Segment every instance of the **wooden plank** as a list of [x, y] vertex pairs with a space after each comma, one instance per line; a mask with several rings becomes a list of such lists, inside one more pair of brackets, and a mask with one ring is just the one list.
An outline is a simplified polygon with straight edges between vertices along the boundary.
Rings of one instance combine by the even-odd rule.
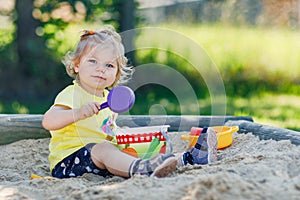
[[277, 141], [282, 140], [290, 140], [291, 142], [292, 143], [296, 145], [300, 145], [300, 132], [295, 131], [287, 129], [275, 127], [267, 125], [260, 124], [243, 120], [239, 120], [235, 121], [228, 121], [224, 124], [227, 126], [239, 126], [239, 130], [238, 133], [248, 133], [252, 131], [253, 135], [257, 135], [260, 139], [265, 140], [272, 139]]
[[42, 127], [41, 123], [42, 117], [42, 115], [25, 115], [21, 114], [9, 115], [0, 114], [0, 133], [1, 137], [0, 144], [6, 144], [23, 139], [32, 139], [45, 138], [50, 137], [50, 133]]
[[[117, 120], [117, 124], [122, 127], [122, 126], [135, 127], [140, 126], [163, 125], [171, 125], [169, 131], [189, 131], [191, 127], [195, 126], [200, 127], [206, 126], [223, 125], [226, 121], [231, 120], [244, 120], [253, 121], [251, 117], [224, 116], [193, 116], [183, 115], [185, 116], [173, 115], [166, 116], [156, 115], [151, 116], [145, 115], [120, 115]], [[23, 114], [13, 114], [9, 115], [5, 114], [0, 114], [0, 135], [1, 137], [0, 144], [6, 144], [23, 139], [30, 139], [45, 138], [50, 137], [49, 132], [42, 127], [41, 123], [43, 115]]]
[[[123, 126], [134, 127], [143, 126], [166, 125], [170, 125], [169, 131], [189, 131], [191, 127], [216, 126], [222, 125], [231, 126], [239, 126], [239, 133], [246, 133], [251, 132], [256, 135], [261, 139], [290, 140], [293, 144], [300, 145], [300, 133], [296, 131], [254, 123], [252, 117], [234, 116], [193, 116], [185, 115], [181, 116], [173, 115], [166, 116], [156, 115], [151, 116], [145, 115], [120, 115], [117, 120], [117, 124], [122, 127]], [[42, 127], [41, 123], [43, 115], [21, 114], [5, 115], [7, 114], [0, 114], [0, 135], [1, 137], [0, 144], [6, 144], [23, 139], [34, 139], [51, 137], [50, 136], [49, 132]]]
[[245, 120], [250, 122], [254, 122], [252, 118], [247, 116], [203, 116], [185, 115], [179, 116], [181, 115], [169, 115], [165, 116], [159, 115], [150, 115], [152, 116], [144, 115], [120, 115], [117, 120], [117, 124], [122, 127], [123, 126], [133, 127], [144, 126], [168, 125], [170, 125], [169, 131], [189, 131], [193, 127], [216, 126], [224, 125], [224, 123], [230, 120]]

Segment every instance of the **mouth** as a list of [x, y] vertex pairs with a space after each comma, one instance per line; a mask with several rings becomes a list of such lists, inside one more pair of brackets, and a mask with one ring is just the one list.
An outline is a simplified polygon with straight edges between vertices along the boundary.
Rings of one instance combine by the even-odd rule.
[[105, 80], [107, 79], [101, 76], [91, 76], [94, 78], [100, 80]]

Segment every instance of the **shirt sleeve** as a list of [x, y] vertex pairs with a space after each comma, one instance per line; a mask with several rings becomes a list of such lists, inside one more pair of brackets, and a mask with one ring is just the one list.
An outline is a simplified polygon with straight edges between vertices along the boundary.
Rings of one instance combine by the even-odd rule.
[[74, 88], [73, 86], [69, 86], [67, 87], [60, 92], [56, 97], [54, 103], [55, 106], [60, 106], [58, 105], [65, 106], [70, 108], [74, 108], [74, 103], [73, 99], [74, 93]]

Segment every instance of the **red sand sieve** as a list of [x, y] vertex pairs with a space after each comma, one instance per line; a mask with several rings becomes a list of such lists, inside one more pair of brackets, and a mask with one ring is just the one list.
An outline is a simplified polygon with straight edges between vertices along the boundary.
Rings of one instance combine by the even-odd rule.
[[161, 132], [152, 132], [154, 133], [149, 133], [135, 134], [117, 135], [116, 134], [117, 143], [120, 144], [137, 143], [143, 143], [150, 142], [155, 138], [159, 138], [160, 141], [166, 141], [166, 139], [162, 134]]

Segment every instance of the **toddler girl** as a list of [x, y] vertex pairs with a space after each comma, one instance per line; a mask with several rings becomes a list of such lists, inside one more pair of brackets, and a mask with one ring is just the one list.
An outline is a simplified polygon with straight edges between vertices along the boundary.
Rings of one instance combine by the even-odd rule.
[[53, 105], [44, 115], [42, 124], [45, 129], [50, 130], [51, 136], [49, 147], [50, 152], [49, 159], [51, 173], [53, 177], [64, 178], [80, 176], [86, 173], [93, 173], [102, 176], [115, 175], [127, 178], [137, 174], [160, 177], [165, 177], [175, 169], [177, 164], [177, 159], [172, 155], [159, 155], [151, 159], [142, 160], [131, 156], [119, 150], [114, 143], [108, 140], [109, 136], [116, 126], [115, 121], [117, 114], [108, 109], [99, 110], [101, 104], [107, 101], [108, 90], [120, 83], [126, 80], [132, 71], [131, 68], [126, 66], [128, 60], [124, 55], [124, 48], [122, 44], [120, 35], [114, 31], [113, 27], [105, 27], [98, 31], [84, 31], [74, 52], [67, 53], [63, 61], [66, 67], [67, 73], [74, 78], [73, 84], [68, 86], [59, 93], [56, 97]]

